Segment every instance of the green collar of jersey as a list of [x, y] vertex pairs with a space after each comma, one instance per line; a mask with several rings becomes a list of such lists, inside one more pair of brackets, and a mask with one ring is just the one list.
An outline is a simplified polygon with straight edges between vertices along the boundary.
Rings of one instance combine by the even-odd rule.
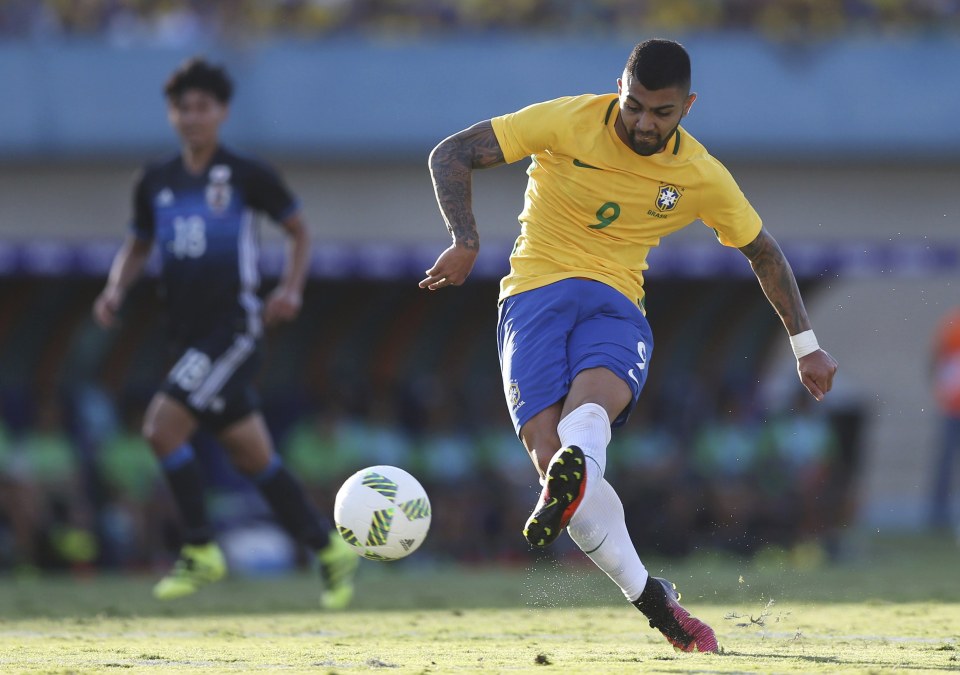
[[611, 116], [616, 105], [619, 99], [615, 97], [610, 103], [606, 112], [604, 120], [604, 125], [609, 124]]

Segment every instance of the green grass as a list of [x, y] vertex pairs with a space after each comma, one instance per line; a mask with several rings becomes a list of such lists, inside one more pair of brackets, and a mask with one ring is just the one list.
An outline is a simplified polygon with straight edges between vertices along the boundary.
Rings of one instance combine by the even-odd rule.
[[266, 671], [337, 673], [382, 671], [396, 673], [824, 672], [960, 671], [960, 550], [952, 540], [928, 538], [862, 539], [841, 564], [825, 565], [814, 555], [767, 553], [750, 562], [718, 554], [704, 554], [679, 562], [648, 561], [648, 568], [677, 582], [686, 606], [715, 627], [725, 651], [720, 656], [678, 654], [620, 597], [616, 588], [589, 564], [545, 558], [519, 567], [453, 568], [414, 559], [398, 564], [364, 563], [360, 594], [353, 609], [338, 614], [318, 611], [314, 581], [307, 574], [260, 580], [231, 579], [177, 603], [156, 603], [148, 595], [153, 577], [50, 578], [0, 581], [0, 672], [91, 673], [196, 671], [208, 673]]

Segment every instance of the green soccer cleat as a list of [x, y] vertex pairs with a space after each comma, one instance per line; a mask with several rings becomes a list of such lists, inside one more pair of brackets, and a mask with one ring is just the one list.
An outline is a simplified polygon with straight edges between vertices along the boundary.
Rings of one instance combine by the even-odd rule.
[[226, 562], [219, 545], [212, 543], [197, 545], [184, 545], [181, 549], [179, 558], [170, 573], [159, 581], [154, 587], [153, 592], [154, 597], [160, 600], [171, 600], [192, 594], [205, 584], [218, 581], [225, 577], [227, 570]]
[[316, 553], [316, 560], [319, 574], [324, 587], [320, 597], [320, 604], [324, 609], [333, 610], [342, 610], [350, 604], [354, 593], [354, 586], [353, 581], [359, 562], [359, 557], [350, 545], [345, 542], [337, 531], [331, 530], [328, 546]]

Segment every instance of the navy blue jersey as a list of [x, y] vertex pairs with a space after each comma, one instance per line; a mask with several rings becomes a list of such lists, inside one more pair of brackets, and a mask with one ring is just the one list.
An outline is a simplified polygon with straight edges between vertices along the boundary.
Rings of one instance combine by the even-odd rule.
[[180, 340], [189, 340], [226, 323], [234, 324], [237, 331], [259, 335], [261, 303], [257, 294], [260, 283], [258, 213], [265, 213], [278, 224], [297, 210], [297, 202], [276, 172], [260, 162], [239, 156], [220, 146], [203, 174], [193, 175], [186, 170], [181, 156], [147, 167], [135, 187], [132, 229], [137, 238], [155, 241], [162, 257], [162, 282], [174, 337]]

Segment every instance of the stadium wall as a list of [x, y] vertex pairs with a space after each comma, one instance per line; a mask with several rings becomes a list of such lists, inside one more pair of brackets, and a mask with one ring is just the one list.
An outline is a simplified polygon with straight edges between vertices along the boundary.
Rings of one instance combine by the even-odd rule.
[[[208, 46], [203, 51], [226, 62], [240, 83], [228, 134], [255, 148], [307, 158], [331, 157], [377, 161], [423, 156], [437, 139], [478, 120], [549, 98], [579, 93], [612, 91], [633, 42], [618, 38], [588, 40], [491, 37], [411, 42], [370, 41], [355, 37], [322, 41], [256, 43], [241, 49]], [[952, 66], [960, 61], [960, 43], [947, 37], [813, 40], [794, 44], [773, 44], [745, 34], [685, 37], [694, 63], [694, 90], [699, 93], [692, 131], [710, 140], [713, 151], [732, 157], [824, 157], [951, 158], [960, 150], [960, 131], [954, 123], [953, 111], [960, 109], [960, 89], [945, 84], [953, 79]], [[69, 41], [0, 42], [0, 91], [11, 92], [0, 109], [0, 155], [5, 159], [44, 156], [138, 155], [165, 146], [167, 135], [159, 88], [174, 66], [193, 52], [171, 49], [118, 47], [77, 39]]]
[[[931, 162], [901, 164], [872, 162], [838, 163], [793, 163], [728, 160], [720, 155], [767, 224], [779, 237], [817, 243], [857, 240], [885, 242], [956, 242], [959, 237], [955, 190], [960, 181], [960, 163]], [[424, 155], [407, 162], [375, 163], [307, 163], [288, 160], [270, 153], [267, 158], [281, 170], [299, 197], [319, 238], [325, 241], [410, 243], [439, 241], [446, 234], [437, 210]], [[36, 162], [0, 166], [0, 221], [3, 240], [45, 237], [74, 241], [121, 236], [130, 215], [130, 196], [135, 174], [141, 163], [176, 151], [174, 138], [169, 135], [164, 153], [149, 153], [134, 161]], [[475, 203], [482, 234], [487, 241], [511, 241], [517, 234], [517, 216], [522, 206], [526, 161], [475, 175]], [[670, 241], [703, 241], [711, 236], [703, 227], [692, 227], [672, 235]]]

